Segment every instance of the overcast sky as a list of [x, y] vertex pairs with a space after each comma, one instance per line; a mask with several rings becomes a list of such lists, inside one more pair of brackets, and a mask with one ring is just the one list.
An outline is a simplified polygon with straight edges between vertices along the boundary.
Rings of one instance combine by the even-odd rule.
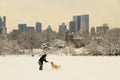
[[9, 33], [12, 29], [17, 29], [18, 27], [18, 23], [25, 23], [29, 25], [27, 26], [35, 26], [36, 21], [37, 22], [41, 22], [43, 26], [43, 29], [47, 29], [45, 28], [50, 24], [54, 30], [58, 31], [58, 26], [63, 22], [65, 22], [68, 26], [69, 22], [70, 21], [71, 21], [73, 16], [77, 15], [88, 14], [90, 15], [90, 27], [92, 26], [96, 26], [94, 27], [104, 24], [102, 23], [107, 23], [111, 28], [116, 27], [120, 27], [120, 0], [0, 0], [0, 16], [6, 16], [7, 18], [7, 28]]

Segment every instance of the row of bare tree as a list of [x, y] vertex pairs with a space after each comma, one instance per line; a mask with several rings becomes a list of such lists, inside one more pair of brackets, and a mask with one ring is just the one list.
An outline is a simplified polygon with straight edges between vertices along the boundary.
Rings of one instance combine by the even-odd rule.
[[[19, 54], [19, 50], [23, 50], [23, 53], [21, 54], [24, 54], [24, 50], [26, 49], [29, 49], [30, 50], [30, 54], [33, 54], [33, 49], [40, 48], [44, 49], [44, 50], [49, 48], [50, 46], [51, 48], [51, 42], [52, 42], [56, 39], [60, 39], [64, 40], [65, 39], [65, 35], [61, 36], [61, 34], [55, 32], [50, 30], [46, 30], [40, 33], [33, 31], [14, 31], [8, 34], [8, 38], [6, 39], [4, 39], [0, 38], [0, 54], [6, 54], [7, 51], [13, 54]], [[117, 55], [115, 56], [120, 55], [120, 28], [117, 28], [109, 30], [106, 34], [97, 33], [93, 35], [94, 34], [85, 34], [75, 33], [74, 36], [80, 36], [82, 38], [81, 43], [85, 45], [84, 46], [87, 50], [88, 51], [88, 55]], [[46, 47], [42, 47], [40, 46], [44, 44], [48, 45]], [[79, 44], [79, 42], [74, 43], [77, 44]]]
[[98, 34], [92, 38], [90, 43], [86, 48], [88, 49], [89, 55], [97, 55], [95, 56], [100, 55], [107, 55], [111, 56], [112, 55], [117, 55], [115, 56], [120, 55], [120, 28], [116, 28], [114, 29], [109, 30], [106, 34]]
[[44, 43], [47, 43], [48, 47], [51, 41], [57, 38], [57, 33], [52, 31], [46, 30], [42, 32], [30, 31], [20, 31], [12, 32], [8, 35], [8, 39], [12, 41], [16, 40], [15, 41], [18, 43], [15, 45], [19, 45], [19, 47], [21, 50], [22, 48], [24, 52], [24, 49], [30, 49], [31, 50], [31, 54], [33, 54], [33, 49], [40, 48], [42, 47], [40, 46]]

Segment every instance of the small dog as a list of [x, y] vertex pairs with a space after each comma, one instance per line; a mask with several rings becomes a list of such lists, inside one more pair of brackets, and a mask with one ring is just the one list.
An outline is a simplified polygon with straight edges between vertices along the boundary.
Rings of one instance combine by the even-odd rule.
[[52, 69], [54, 69], [58, 70], [61, 66], [59, 66], [55, 64], [53, 63], [55, 62], [50, 62]]

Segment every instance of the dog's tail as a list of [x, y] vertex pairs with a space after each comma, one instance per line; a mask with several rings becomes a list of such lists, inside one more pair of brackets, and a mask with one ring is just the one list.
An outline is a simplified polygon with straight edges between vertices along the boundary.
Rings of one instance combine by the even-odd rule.
[[59, 68], [61, 68], [61, 65], [59, 65]]

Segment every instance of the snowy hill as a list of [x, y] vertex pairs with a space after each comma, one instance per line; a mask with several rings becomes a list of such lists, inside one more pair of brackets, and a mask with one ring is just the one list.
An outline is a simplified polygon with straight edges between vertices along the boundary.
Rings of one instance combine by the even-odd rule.
[[50, 63], [44, 63], [44, 69], [43, 71], [39, 71], [38, 69], [39, 67], [37, 61], [38, 63], [39, 56], [37, 55], [33, 56], [35, 57], [27, 56], [6, 56], [4, 57], [0, 56], [0, 80], [120, 80], [120, 57], [91, 57], [83, 56], [85, 57], [79, 56], [65, 56], [49, 55], [48, 54], [47, 59], [49, 62], [52, 61], [59, 65], [61, 65], [61, 68], [58, 70], [52, 70], [51, 67]]

